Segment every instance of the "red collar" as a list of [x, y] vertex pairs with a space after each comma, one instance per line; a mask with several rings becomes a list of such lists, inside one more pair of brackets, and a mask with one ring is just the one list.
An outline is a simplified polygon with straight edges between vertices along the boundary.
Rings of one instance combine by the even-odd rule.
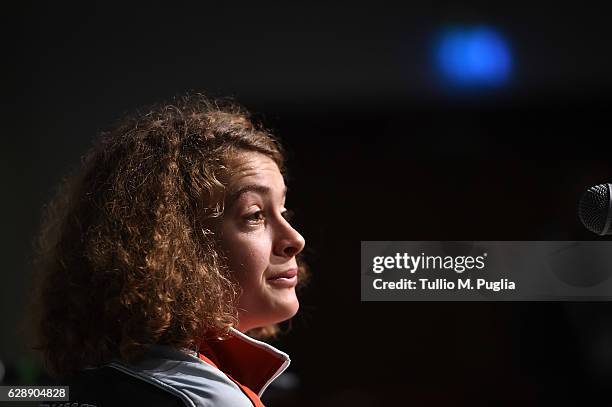
[[203, 360], [212, 364], [228, 375], [260, 396], [271, 382], [277, 378], [288, 366], [290, 362], [289, 356], [268, 344], [251, 338], [235, 329], [231, 329], [229, 339], [208, 341], [200, 345], [200, 356], [204, 356]]

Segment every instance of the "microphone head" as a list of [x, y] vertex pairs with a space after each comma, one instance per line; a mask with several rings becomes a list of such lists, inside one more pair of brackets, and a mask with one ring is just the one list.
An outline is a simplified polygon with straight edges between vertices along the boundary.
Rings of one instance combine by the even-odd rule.
[[600, 184], [587, 189], [582, 196], [579, 202], [578, 214], [581, 221], [587, 229], [599, 235], [603, 235], [612, 234], [612, 195], [611, 190], [612, 184]]

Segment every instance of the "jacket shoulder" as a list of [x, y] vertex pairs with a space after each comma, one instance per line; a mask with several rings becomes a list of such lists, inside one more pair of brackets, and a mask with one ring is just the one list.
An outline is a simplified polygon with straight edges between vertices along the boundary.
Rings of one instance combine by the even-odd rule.
[[204, 362], [190, 353], [164, 346], [155, 345], [150, 347], [145, 357], [136, 363], [132, 364], [117, 360], [107, 365], [125, 374], [168, 392], [174, 395], [189, 406], [207, 407], [211, 406], [220, 407], [252, 407], [252, 403], [239, 387], [220, 370]]
[[66, 380], [66, 383], [69, 387], [69, 394], [70, 402], [79, 405], [86, 405], [98, 407], [117, 406], [152, 405], [166, 407], [183, 407], [187, 405], [179, 397], [167, 391], [109, 366], [82, 370]]

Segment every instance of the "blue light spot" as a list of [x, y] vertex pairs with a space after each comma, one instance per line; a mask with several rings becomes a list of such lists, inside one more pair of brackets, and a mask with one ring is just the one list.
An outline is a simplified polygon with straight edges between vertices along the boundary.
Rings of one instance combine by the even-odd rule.
[[512, 59], [509, 47], [501, 35], [492, 29], [484, 27], [474, 27], [470, 28], [459, 28], [449, 29], [442, 34], [436, 44], [435, 51], [436, 62], [439, 70], [443, 77], [453, 84], [464, 86], [497, 86], [505, 84], [509, 80], [512, 69]]

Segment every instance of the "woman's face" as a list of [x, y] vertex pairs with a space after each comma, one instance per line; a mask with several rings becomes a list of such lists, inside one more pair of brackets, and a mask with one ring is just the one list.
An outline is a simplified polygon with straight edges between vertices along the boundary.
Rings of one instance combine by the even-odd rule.
[[298, 278], [296, 256], [303, 248], [305, 244], [304, 238], [289, 224], [286, 218], [285, 200], [286, 190], [283, 178], [276, 163], [266, 155], [254, 152], [244, 152], [231, 159], [228, 166], [234, 171], [230, 178], [224, 214], [221, 226], [221, 238], [229, 259], [229, 265], [241, 288], [242, 292], [238, 302], [239, 330], [243, 332], [289, 319], [297, 313], [299, 305], [295, 290]]

